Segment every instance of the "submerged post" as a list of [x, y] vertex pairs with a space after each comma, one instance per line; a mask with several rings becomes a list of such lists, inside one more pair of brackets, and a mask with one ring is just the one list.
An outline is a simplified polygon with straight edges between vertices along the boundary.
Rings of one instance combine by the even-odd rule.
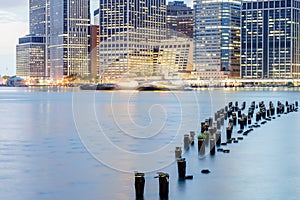
[[215, 155], [215, 140], [212, 136], [212, 138], [210, 138], [210, 155]]
[[184, 180], [186, 176], [186, 162], [185, 158], [180, 158], [178, 159], [177, 160], [178, 172], [178, 176], [180, 180]]
[[175, 147], [175, 158], [180, 158], [182, 154], [182, 150], [181, 147]]
[[227, 140], [230, 140], [231, 138], [232, 133], [232, 129], [229, 127], [227, 127], [226, 130], [226, 134]]
[[189, 149], [190, 141], [189, 135], [187, 134], [185, 134], [184, 137], [184, 148], [185, 150]]
[[135, 184], [136, 198], [139, 199], [143, 199], [144, 191], [145, 182], [144, 173], [140, 173], [136, 172], [135, 175]]
[[198, 138], [198, 152], [200, 155], [204, 155], [205, 153], [205, 141], [206, 137], [205, 139], [206, 136], [204, 135], [199, 135]]
[[216, 135], [216, 145], [219, 146], [221, 145], [221, 132], [219, 131], [217, 131], [215, 135]]
[[169, 190], [169, 174], [161, 172], [159, 174], [159, 194], [161, 198], [168, 198]]

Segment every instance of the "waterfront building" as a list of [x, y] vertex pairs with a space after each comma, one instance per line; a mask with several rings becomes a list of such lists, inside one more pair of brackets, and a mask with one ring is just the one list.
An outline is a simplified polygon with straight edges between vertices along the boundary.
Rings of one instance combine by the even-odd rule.
[[90, 63], [90, 74], [94, 77], [99, 75], [99, 61], [100, 63], [99, 56], [99, 44], [100, 40], [99, 31], [99, 26], [97, 25], [91, 25], [90, 28], [90, 43], [89, 47]]
[[99, 14], [100, 42], [99, 50], [100, 60], [100, 68], [99, 73], [102, 80], [111, 79], [143, 77], [166, 77], [171, 76], [177, 73], [185, 73], [193, 69], [192, 60], [193, 45], [190, 38], [174, 30], [168, 31], [166, 27], [166, 4], [165, 0], [127, 1], [115, 1], [101, 0], [100, 5], [99, 12], [94, 11], [96, 16]]
[[185, 1], [173, 1], [168, 3], [167, 8], [166, 22], [167, 28], [172, 30], [177, 31], [191, 38], [193, 38], [193, 26], [194, 28], [193, 19], [193, 9], [187, 6], [184, 2]]
[[41, 78], [46, 76], [46, 61], [45, 52], [46, 50], [45, 37], [33, 35], [28, 35], [19, 39], [19, 43], [16, 48], [16, 75], [24, 79], [35, 78]]
[[300, 0], [269, 0], [265, 1], [260, 0], [256, 1], [244, 1], [242, 4], [242, 22], [241, 45], [241, 78], [253, 78], [257, 79], [266, 78], [270, 79], [289, 78], [300, 78], [300, 11]]
[[194, 7], [194, 64], [197, 71], [194, 75], [204, 79], [215, 78], [234, 78], [240, 76], [240, 33], [241, 27], [240, 18], [241, 0], [194, 0]]
[[66, 0], [54, 1], [50, 0], [50, 24], [49, 41], [48, 45], [50, 54], [50, 71], [51, 79], [58, 80], [66, 76], [75, 75], [73, 74], [84, 76], [89, 75], [89, 39], [90, 11], [90, 0]]
[[[90, 74], [89, 61], [89, 46], [90, 4], [90, 0], [35, 0], [29, 0], [29, 11], [30, 15], [29, 19], [30, 35], [19, 39], [20, 43], [17, 46], [17, 73], [28, 71], [28, 69], [33, 69], [30, 71], [40, 72], [41, 66], [41, 60], [43, 60], [45, 73], [36, 73], [43, 76], [39, 78], [49, 77], [53, 80], [59, 80], [67, 76], [76, 74], [84, 76]], [[36, 62], [29, 62], [35, 55], [39, 58]], [[34, 53], [38, 48], [42, 49], [38, 55]], [[41, 58], [43, 52], [45, 59]], [[26, 59], [26, 55], [31, 56]], [[29, 72], [29, 76], [33, 75]], [[16, 74], [22, 76], [24, 74]], [[27, 60], [27, 65], [25, 62]], [[21, 68], [26, 67], [26, 69]]]
[[166, 12], [166, 7], [165, 0], [151, 0], [140, 1], [136, 0], [130, 1], [129, 0], [117, 1], [101, 0], [100, 3], [99, 13], [100, 35], [100, 73], [102, 77], [111, 78], [118, 78], [126, 76], [154, 76], [160, 74], [160, 70], [157, 61], [158, 42], [166, 38], [166, 22], [165, 18]]
[[48, 6], [49, 0], [29, 0], [29, 30], [30, 34], [23, 37], [19, 38], [19, 42], [16, 48], [16, 75], [26, 79], [33, 78], [44, 78], [49, 76], [49, 68], [47, 64], [47, 60], [48, 54], [46, 43], [47, 43], [47, 34], [49, 30], [49, 23]]

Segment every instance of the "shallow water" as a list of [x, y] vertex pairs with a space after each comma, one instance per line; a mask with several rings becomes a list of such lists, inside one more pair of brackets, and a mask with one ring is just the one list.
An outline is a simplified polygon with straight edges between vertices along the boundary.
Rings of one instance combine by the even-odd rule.
[[[271, 101], [293, 102], [299, 99], [299, 89], [208, 89], [196, 91], [176, 92], [139, 92], [131, 91], [109, 92], [80, 91], [72, 88], [0, 88], [0, 199], [135, 199], [133, 171], [138, 170], [146, 172], [145, 199], [159, 199], [158, 190], [158, 180], [153, 178], [158, 171], [168, 172], [170, 176], [170, 199], [300, 199], [300, 163], [298, 153], [300, 149], [299, 120], [299, 112], [278, 117], [252, 132], [237, 144], [231, 144], [226, 147], [232, 151], [228, 154], [218, 153], [214, 156], [199, 157], [196, 144], [183, 154], [187, 161], [187, 174], [193, 174], [195, 179], [178, 182], [176, 163], [174, 163], [174, 146], [182, 146], [183, 136], [192, 130], [199, 131], [199, 124], [230, 101], [247, 102], [247, 106], [253, 101], [263, 101], [267, 104]], [[201, 174], [202, 168], [209, 168], [212, 172], [207, 175]], [[234, 136], [238, 137], [235, 130]]]

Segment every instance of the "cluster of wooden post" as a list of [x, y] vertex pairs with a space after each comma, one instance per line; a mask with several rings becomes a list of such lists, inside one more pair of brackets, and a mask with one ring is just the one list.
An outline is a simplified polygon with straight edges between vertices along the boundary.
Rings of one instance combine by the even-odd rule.
[[[264, 124], [272, 119], [275, 119], [275, 113], [279, 118], [280, 115], [298, 111], [298, 101], [291, 104], [287, 101], [283, 104], [278, 100], [276, 108], [271, 100], [268, 109], [263, 100], [257, 104], [253, 101], [249, 106], [247, 115], [241, 112], [246, 109], [246, 102], [243, 102], [239, 108], [237, 100], [234, 105], [231, 101], [223, 108], [214, 113], [214, 118], [210, 117], [203, 122], [201, 122], [200, 133], [198, 136], [198, 151], [199, 155], [205, 155], [206, 146], [209, 146], [209, 151], [210, 155], [215, 155], [216, 151], [216, 146], [226, 145], [230, 143], [238, 143], [239, 140], [244, 140], [241, 136], [236, 138], [232, 137], [234, 127], [239, 126], [237, 133], [242, 134], [245, 136], [256, 128], [261, 126], [257, 123], [263, 120], [260, 124]], [[182, 147], [175, 147], [175, 158], [177, 159], [178, 175], [179, 180], [193, 179], [193, 175], [186, 175], [186, 162], [185, 158], [182, 158]], [[159, 194], [161, 198], [168, 199], [169, 189], [169, 174], [160, 172], [156, 178], [159, 178]], [[136, 199], [143, 199], [145, 180], [143, 173], [135, 173], [135, 181]], [[189, 149], [190, 145], [194, 145], [195, 131], [190, 131], [190, 134], [184, 134], [183, 144], [184, 150]], [[222, 142], [221, 133], [222, 126], [225, 126], [225, 121], [228, 121], [226, 129], [226, 142]], [[230, 153], [229, 149], [218, 148], [217, 152]], [[209, 169], [204, 169], [201, 173], [210, 173]], [[252, 121], [255, 116], [255, 123]], [[247, 127], [249, 130], [244, 131]], [[256, 108], [259, 111], [255, 112]]]

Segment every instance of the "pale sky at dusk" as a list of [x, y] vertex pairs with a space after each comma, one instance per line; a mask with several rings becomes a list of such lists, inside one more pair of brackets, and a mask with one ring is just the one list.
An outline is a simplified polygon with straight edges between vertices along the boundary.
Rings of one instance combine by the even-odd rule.
[[15, 73], [15, 47], [18, 41], [18, 37], [28, 34], [28, 4], [29, 0], [0, 0], [0, 59], [0, 75], [7, 75], [5, 74], [14, 75]]
[[[15, 75], [16, 72], [15, 49], [18, 42], [18, 38], [24, 36], [29, 33], [29, 25], [28, 21], [29, 15], [29, 7], [28, 9], [29, 0], [0, 0], [0, 76], [7, 75]], [[91, 7], [92, 13], [97, 4], [98, 0], [91, 0]], [[188, 3], [190, 7], [192, 3]]]

